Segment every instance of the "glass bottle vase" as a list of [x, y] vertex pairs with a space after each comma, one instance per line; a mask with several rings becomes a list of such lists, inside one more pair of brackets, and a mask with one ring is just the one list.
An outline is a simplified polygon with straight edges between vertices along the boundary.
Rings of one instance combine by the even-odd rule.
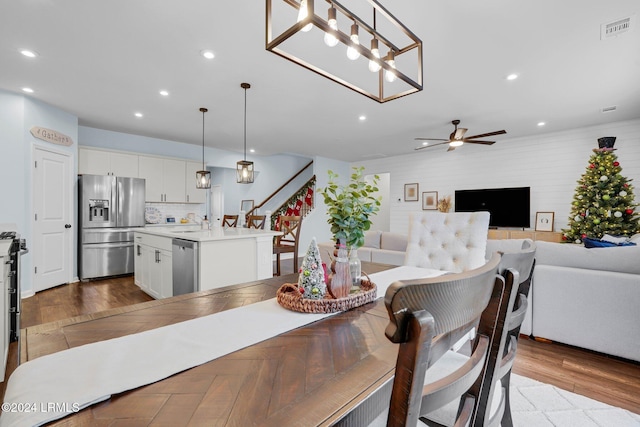
[[360, 286], [362, 270], [361, 267], [361, 261], [358, 256], [358, 252], [357, 248], [349, 248], [349, 265], [350, 273], [352, 281], [352, 287], [358, 287]]

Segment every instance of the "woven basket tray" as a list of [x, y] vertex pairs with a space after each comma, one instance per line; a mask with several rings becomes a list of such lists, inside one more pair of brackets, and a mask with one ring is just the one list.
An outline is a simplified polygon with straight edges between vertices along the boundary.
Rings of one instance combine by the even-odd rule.
[[375, 284], [369, 280], [363, 278], [361, 281], [360, 290], [352, 293], [348, 296], [343, 298], [335, 299], [330, 296], [328, 292], [324, 299], [320, 299], [316, 300], [303, 298], [298, 289], [298, 284], [285, 283], [277, 290], [277, 300], [279, 304], [285, 308], [295, 311], [306, 313], [332, 313], [345, 311], [365, 304], [375, 300], [377, 288]]

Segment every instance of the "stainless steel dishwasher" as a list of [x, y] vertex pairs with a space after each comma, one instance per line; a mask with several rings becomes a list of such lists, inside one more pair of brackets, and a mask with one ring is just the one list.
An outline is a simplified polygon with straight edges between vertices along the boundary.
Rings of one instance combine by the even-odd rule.
[[172, 268], [173, 290], [173, 296], [190, 293], [198, 290], [198, 269], [199, 265], [198, 246], [198, 242], [187, 240], [174, 238], [172, 241]]

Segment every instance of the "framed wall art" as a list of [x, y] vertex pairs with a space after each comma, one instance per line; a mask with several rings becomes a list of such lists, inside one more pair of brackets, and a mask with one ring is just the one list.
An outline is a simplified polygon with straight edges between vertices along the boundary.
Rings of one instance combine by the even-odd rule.
[[554, 212], [536, 212], [536, 216], [535, 231], [553, 231]]
[[411, 183], [409, 184], [405, 184], [404, 187], [404, 201], [417, 201], [419, 200], [418, 183]]
[[436, 210], [438, 205], [438, 195], [437, 191], [432, 191], [430, 192], [423, 192], [422, 195], [422, 209], [425, 210]]

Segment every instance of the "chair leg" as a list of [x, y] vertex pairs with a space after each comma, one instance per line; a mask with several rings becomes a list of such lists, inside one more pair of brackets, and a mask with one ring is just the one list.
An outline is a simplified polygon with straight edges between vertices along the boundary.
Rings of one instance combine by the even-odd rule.
[[505, 406], [503, 416], [500, 425], [502, 427], [512, 427], [513, 423], [511, 414], [510, 401], [510, 380], [511, 370], [510, 370], [502, 377], [501, 382], [504, 389], [505, 397]]
[[298, 273], [298, 259], [297, 252], [294, 252], [293, 255], [293, 271], [294, 273]]
[[281, 275], [280, 268], [280, 253], [277, 253], [276, 256], [276, 276], [280, 276]]

